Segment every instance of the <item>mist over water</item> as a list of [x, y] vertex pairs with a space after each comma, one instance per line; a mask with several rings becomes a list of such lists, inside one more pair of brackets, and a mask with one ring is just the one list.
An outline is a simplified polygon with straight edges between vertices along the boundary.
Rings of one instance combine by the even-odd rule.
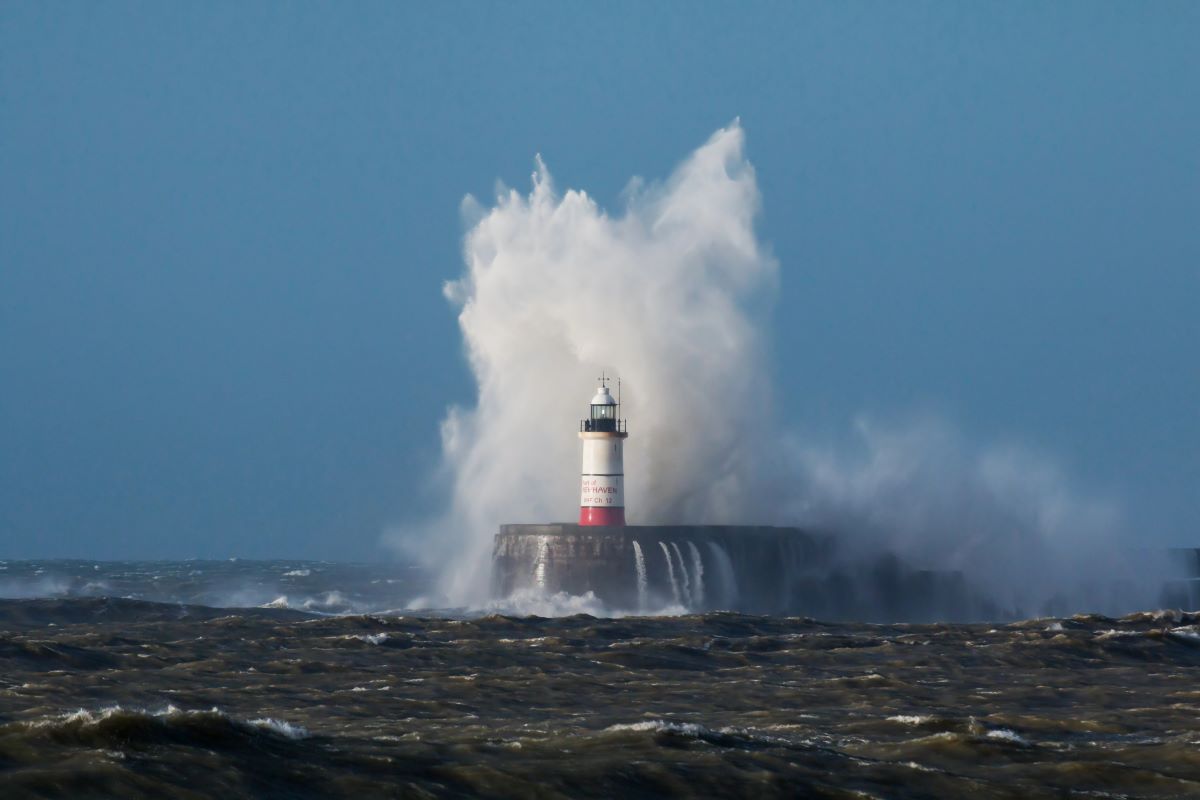
[[[388, 540], [441, 571], [437, 603], [478, 606], [487, 602], [492, 538], [501, 522], [571, 521], [578, 504], [579, 445], [575, 433], [598, 374], [619, 375], [630, 436], [625, 448], [627, 516], [630, 523], [765, 524], [810, 526], [837, 533], [846, 559], [864, 559], [891, 551], [918, 568], [959, 570], [1000, 607], [1026, 613], [1123, 610], [1154, 605], [1162, 574], [1149, 558], [1131, 560], [1118, 509], [1110, 502], [1080, 493], [1050, 459], [1024, 448], [974, 445], [943, 421], [929, 419], [891, 427], [860, 419], [851, 445], [817, 447], [810, 431], [784, 430], [775, 414], [767, 364], [767, 330], [781, 268], [754, 230], [761, 199], [737, 121], [718, 131], [660, 183], [631, 179], [619, 214], [607, 212], [582, 190], [558, 191], [539, 156], [529, 194], [502, 189], [491, 208], [466, 198], [465, 274], [445, 287], [446, 297], [457, 307], [466, 353], [479, 390], [474, 408], [451, 407], [441, 427], [448, 505], [437, 519], [388, 534]], [[803, 281], [803, 265], [787, 265], [789, 279]]]
[[851, 445], [816, 447], [793, 440], [788, 453], [804, 487], [794, 518], [838, 532], [850, 556], [886, 550], [921, 568], [962, 571], [973, 587], [1012, 617], [1083, 612], [1124, 613], [1160, 603], [1163, 580], [1175, 574], [1166, 552], [1142, 549], [1128, 534], [1127, 523], [1114, 500], [1081, 491], [1050, 456], [1013, 444], [974, 445], [945, 421], [930, 418], [889, 426], [864, 418], [856, 420]]

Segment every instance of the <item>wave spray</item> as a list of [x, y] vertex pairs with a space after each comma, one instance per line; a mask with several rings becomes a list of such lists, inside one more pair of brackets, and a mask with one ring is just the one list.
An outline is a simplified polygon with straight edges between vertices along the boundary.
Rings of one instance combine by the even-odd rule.
[[[502, 188], [490, 208], [466, 198], [465, 273], [445, 286], [445, 296], [454, 304], [478, 395], [473, 408], [451, 407], [441, 426], [447, 505], [438, 518], [388, 536], [440, 570], [440, 602], [474, 606], [487, 601], [492, 538], [501, 522], [566, 521], [577, 506], [578, 392], [604, 370], [623, 377], [623, 404], [637, 443], [625, 453], [629, 523], [776, 524], [820, 527], [835, 532], [848, 559], [891, 551], [920, 568], [958, 570], [1001, 605], [1037, 609], [1054, 599], [1095, 611], [1112, 593], [1086, 593], [1097, 577], [1130, 568], [1127, 559], [1113, 555], [1120, 517], [1110, 504], [1080, 497], [1049, 461], [1021, 449], [973, 447], [937, 420], [888, 430], [869, 420], [859, 421], [851, 448], [817, 449], [803, 431], [783, 429], [773, 412], [766, 337], [780, 269], [753, 227], [761, 203], [754, 169], [745, 156], [745, 134], [737, 121], [717, 131], [663, 182], [630, 181], [620, 213], [605, 212], [584, 190], [558, 191], [539, 156], [528, 194]], [[736, 599], [736, 585], [721, 569], [722, 600]], [[1153, 599], [1119, 598], [1119, 605], [1151, 603]]]

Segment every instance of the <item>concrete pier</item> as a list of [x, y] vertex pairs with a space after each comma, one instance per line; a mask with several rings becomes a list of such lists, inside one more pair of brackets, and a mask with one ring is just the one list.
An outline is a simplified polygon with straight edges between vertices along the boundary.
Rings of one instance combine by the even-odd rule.
[[652, 612], [677, 605], [692, 611], [727, 610], [761, 614], [785, 614], [867, 621], [958, 621], [996, 618], [997, 610], [973, 595], [959, 573], [911, 569], [893, 556], [853, 561], [840, 558], [832, 535], [792, 528], [749, 526], [584, 526], [568, 523], [503, 525], [494, 540], [492, 594], [501, 598], [523, 590], [581, 595], [591, 592], [611, 610]]

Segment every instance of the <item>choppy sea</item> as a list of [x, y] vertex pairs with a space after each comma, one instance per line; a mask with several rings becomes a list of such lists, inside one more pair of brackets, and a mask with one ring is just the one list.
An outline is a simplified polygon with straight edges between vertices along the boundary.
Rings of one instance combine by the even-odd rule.
[[408, 608], [428, 587], [415, 568], [292, 561], [162, 562], [0, 561], [0, 646], [0, 797], [688, 797], [1200, 797], [1200, 615], [1164, 609], [1118, 618], [1088, 615], [997, 624], [872, 625], [725, 613], [652, 617], [538, 616]]

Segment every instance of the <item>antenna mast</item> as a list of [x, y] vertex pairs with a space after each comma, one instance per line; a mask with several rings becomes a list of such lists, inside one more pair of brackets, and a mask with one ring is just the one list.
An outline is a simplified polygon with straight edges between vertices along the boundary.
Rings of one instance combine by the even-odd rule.
[[617, 380], [618, 384], [617, 412], [618, 426], [618, 430], [620, 429], [621, 407], [621, 378], [618, 376]]

